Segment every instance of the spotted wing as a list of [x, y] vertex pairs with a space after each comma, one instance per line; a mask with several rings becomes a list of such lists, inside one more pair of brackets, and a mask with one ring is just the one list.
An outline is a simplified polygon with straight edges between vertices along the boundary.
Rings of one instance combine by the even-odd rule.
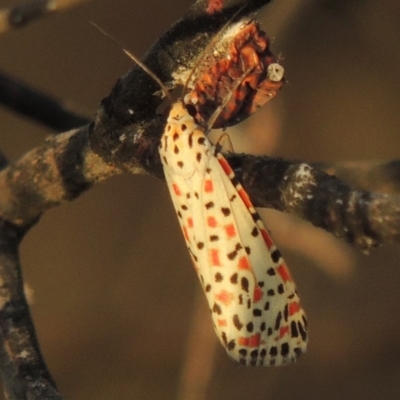
[[208, 150], [209, 142], [199, 129], [190, 134], [192, 143], [202, 144], [192, 147], [193, 152], [192, 157], [185, 159], [186, 163], [193, 162], [193, 175], [183, 178], [164, 165], [168, 184], [183, 233], [196, 270], [206, 295], [217, 335], [230, 356], [245, 365], [281, 365], [294, 361], [298, 355], [305, 351], [307, 339], [306, 322], [304, 313], [300, 306], [294, 283], [278, 251], [274, 246], [258, 215], [241, 186], [235, 182], [234, 174], [222, 154], [214, 154]]

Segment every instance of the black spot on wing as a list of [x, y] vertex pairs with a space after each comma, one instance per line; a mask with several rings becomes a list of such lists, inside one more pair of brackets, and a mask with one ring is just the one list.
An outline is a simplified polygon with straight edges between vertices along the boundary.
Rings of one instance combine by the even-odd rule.
[[214, 204], [211, 200], [209, 203], [208, 201], [205, 205], [205, 207], [207, 210], [213, 208], [214, 206]]
[[223, 275], [221, 273], [217, 272], [215, 275], [215, 282], [219, 283], [220, 282], [223, 280]]
[[246, 329], [249, 333], [253, 332], [254, 328], [254, 324], [251, 322], [246, 325]]
[[290, 325], [291, 335], [292, 338], [297, 338], [299, 335], [299, 330], [298, 332], [296, 321], [292, 321]]
[[251, 234], [253, 237], [257, 237], [259, 234], [259, 229], [256, 227], [254, 227], [251, 232]]
[[279, 259], [280, 261], [281, 255], [280, 251], [276, 249], [277, 250], [275, 250], [271, 253], [271, 257], [274, 263], [278, 263]]
[[188, 140], [189, 149], [190, 148], [194, 147], [193, 146], [193, 132], [189, 135]]
[[247, 278], [243, 277], [241, 280], [241, 287], [244, 291], [248, 293], [249, 289], [249, 282]]
[[230, 208], [222, 207], [221, 210], [222, 214], [226, 217], [231, 215], [231, 212]]
[[231, 276], [230, 281], [233, 284], [237, 284], [238, 282], [238, 275], [239, 274], [235, 273]]
[[307, 331], [305, 330], [303, 325], [298, 321], [297, 325], [302, 339], [304, 341], [308, 340], [307, 339]]
[[285, 357], [286, 356], [289, 354], [289, 345], [286, 341], [285, 343], [282, 343], [281, 348], [281, 356]]
[[232, 320], [233, 322], [233, 324], [237, 329], [239, 332], [242, 328], [243, 326], [244, 325], [240, 322], [239, 317], [236, 313], [236, 315], [234, 315]]
[[254, 309], [253, 312], [253, 316], [257, 317], [261, 317], [262, 315], [262, 310], [258, 309]]
[[215, 313], [219, 315], [223, 314], [222, 313], [222, 310], [220, 306], [218, 304], [214, 303], [212, 310]]
[[283, 313], [279, 312], [276, 318], [275, 322], [275, 326], [274, 328], [276, 332], [280, 327], [282, 319], [282, 314]]

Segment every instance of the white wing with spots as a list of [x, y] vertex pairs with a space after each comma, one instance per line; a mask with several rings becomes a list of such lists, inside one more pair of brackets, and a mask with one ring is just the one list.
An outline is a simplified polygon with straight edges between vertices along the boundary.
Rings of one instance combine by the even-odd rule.
[[187, 245], [208, 301], [217, 335], [230, 356], [245, 365], [283, 365], [293, 361], [306, 350], [307, 338], [306, 320], [293, 281], [278, 251], [273, 244], [258, 215], [240, 184], [236, 183], [234, 174], [223, 156], [216, 153], [204, 134], [197, 126], [180, 103], [176, 103], [171, 111], [166, 130], [162, 138], [160, 152], [166, 178], [171, 195]]

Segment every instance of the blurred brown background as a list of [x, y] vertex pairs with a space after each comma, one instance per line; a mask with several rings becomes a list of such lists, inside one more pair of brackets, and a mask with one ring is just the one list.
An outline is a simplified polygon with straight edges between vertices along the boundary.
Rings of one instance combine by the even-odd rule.
[[[33, 314], [42, 351], [62, 394], [71, 400], [154, 399], [253, 399], [392, 399], [400, 397], [400, 246], [388, 245], [366, 256], [307, 224], [273, 212], [263, 214], [295, 277], [310, 324], [309, 350], [296, 364], [283, 368], [243, 368], [231, 361], [216, 341], [203, 297], [198, 296], [199, 285], [185, 248], [165, 185], [150, 176], [125, 176], [112, 179], [96, 187], [75, 201], [48, 212], [26, 238], [21, 252], [25, 278], [34, 292]], [[260, 19], [269, 35], [274, 38], [273, 50], [282, 55], [288, 82], [278, 97], [239, 128], [230, 131], [236, 151], [271, 154], [308, 161], [328, 161], [400, 158], [400, 68], [400, 3], [396, 0], [277, 0], [265, 9]], [[81, 112], [92, 116], [101, 98], [106, 96], [116, 79], [132, 67], [131, 61], [112, 43], [87, 22], [94, 21], [123, 42], [134, 53], [141, 55], [190, 5], [189, 0], [98, 0], [71, 12], [51, 17], [17, 32], [11, 32], [0, 37], [0, 68], [65, 101]], [[0, 146], [10, 158], [16, 159], [43, 140], [50, 131], [0, 109]], [[18, 1], [0, 1], [1, 8]]]

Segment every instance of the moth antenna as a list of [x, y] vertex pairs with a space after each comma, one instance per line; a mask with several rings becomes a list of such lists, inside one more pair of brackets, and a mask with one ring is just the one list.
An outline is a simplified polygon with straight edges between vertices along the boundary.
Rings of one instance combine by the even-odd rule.
[[210, 49], [221, 37], [226, 31], [229, 26], [234, 20], [237, 16], [245, 7], [245, 5], [241, 6], [224, 25], [213, 38], [208, 44], [203, 51], [203, 55], [197, 60], [195, 64], [191, 70], [187, 79], [182, 89], [182, 92], [180, 97], [183, 98], [185, 91], [186, 91], [191, 79], [192, 78], [194, 73], [204, 59]]
[[230, 137], [228, 133], [224, 132], [223, 132], [221, 136], [218, 139], [215, 145], [215, 150], [217, 153], [221, 153], [223, 149], [223, 143], [225, 140], [228, 144], [228, 152], [233, 153], [233, 145]]
[[102, 34], [110, 39], [121, 48], [124, 53], [142, 69], [159, 85], [164, 94], [169, 100], [172, 104], [174, 101], [172, 97], [169, 92], [169, 90], [167, 87], [150, 68], [149, 68], [138, 58], [132, 53], [129, 50], [125, 49], [121, 42], [119, 41], [113, 36], [107, 32], [95, 23], [92, 21], [89, 22], [102, 33]]

